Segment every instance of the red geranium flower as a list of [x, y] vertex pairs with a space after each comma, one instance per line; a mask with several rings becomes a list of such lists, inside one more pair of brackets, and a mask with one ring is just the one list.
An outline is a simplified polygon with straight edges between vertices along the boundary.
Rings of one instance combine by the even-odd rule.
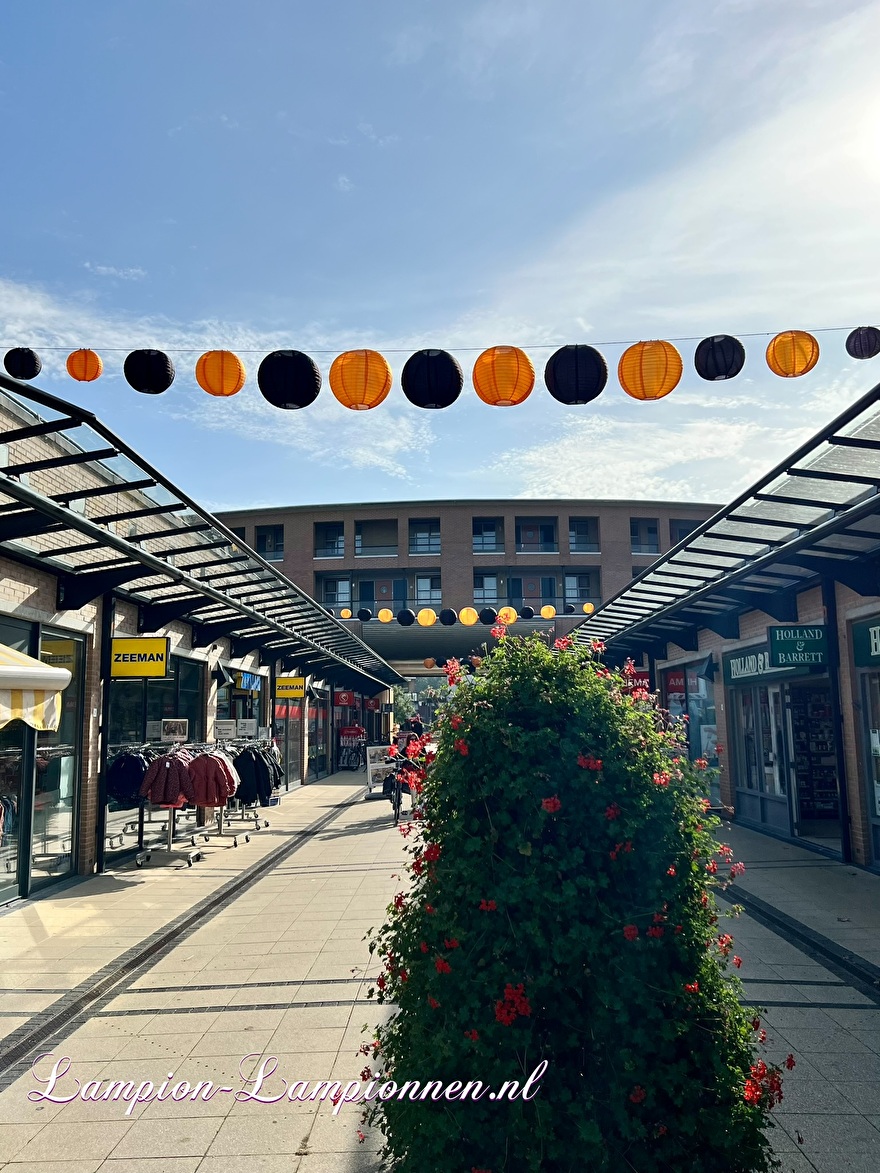
[[566, 636], [555, 641], [554, 646], [555, 650], [565, 650], [571, 648], [573, 645], [573, 641], [571, 637]]
[[792, 1054], [788, 1054], [788, 1055], [784, 1062], [784, 1066], [790, 1071], [796, 1066], [796, 1062]]
[[450, 724], [453, 730], [457, 730], [463, 722], [463, 718], [457, 714], [453, 714], [450, 719]]
[[695, 980], [694, 982], [685, 984], [683, 989], [687, 992], [691, 993], [695, 993], [699, 992], [699, 983]]
[[561, 802], [557, 796], [553, 796], [542, 800], [542, 808], [549, 813], [556, 813], [561, 807]]
[[444, 939], [444, 947], [451, 950], [459, 947], [459, 941], [455, 938], [450, 938], [448, 939]]
[[668, 868], [666, 874], [675, 878], [676, 874], [676, 869], [674, 865]]
[[423, 954], [429, 953], [429, 947], [426, 941], [422, 941], [420, 944], [420, 949]]
[[629, 924], [623, 927], [623, 934], [626, 940], [631, 941], [635, 940], [639, 935], [639, 931], [637, 926], [633, 924]]
[[636, 1104], [642, 1103], [646, 1097], [646, 1092], [644, 1088], [637, 1084], [633, 1089], [629, 1096], [630, 1101]]
[[732, 959], [732, 963], [736, 968], [740, 968], [742, 965], [742, 958], [735, 954]]
[[435, 968], [438, 973], [451, 973], [451, 967], [444, 958], [438, 957], [435, 960]]
[[433, 1009], [439, 1008], [440, 1004], [436, 999], [429, 995], [427, 999], [430, 1007]]
[[484, 899], [480, 901], [479, 910], [484, 911], [493, 911], [497, 910], [497, 905], [495, 901]]
[[442, 849], [439, 844], [429, 844], [426, 848], [424, 854], [424, 859], [428, 862], [436, 862], [440, 857]]
[[476, 1041], [479, 1039], [479, 1035], [476, 1029], [472, 1029], [464, 1032], [465, 1037], [472, 1041]]
[[616, 802], [608, 806], [605, 811], [605, 818], [610, 821], [616, 820], [621, 815], [621, 809]]
[[468, 756], [469, 752], [469, 748], [467, 744], [463, 739], [460, 738], [455, 740], [454, 745], [454, 749], [463, 756]]
[[599, 771], [602, 767], [602, 761], [589, 755], [579, 754], [577, 760], [577, 764], [582, 768], [594, 771]]
[[493, 638], [500, 639], [506, 636], [507, 632], [507, 628], [502, 624], [496, 624], [491, 629], [491, 634]]

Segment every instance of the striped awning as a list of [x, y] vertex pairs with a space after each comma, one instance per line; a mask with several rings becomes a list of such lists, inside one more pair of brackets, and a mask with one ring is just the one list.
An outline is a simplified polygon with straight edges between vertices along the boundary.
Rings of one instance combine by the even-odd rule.
[[52, 731], [58, 728], [61, 709], [59, 693], [69, 685], [72, 675], [67, 669], [51, 666], [0, 643], [0, 728], [19, 718], [38, 731]]

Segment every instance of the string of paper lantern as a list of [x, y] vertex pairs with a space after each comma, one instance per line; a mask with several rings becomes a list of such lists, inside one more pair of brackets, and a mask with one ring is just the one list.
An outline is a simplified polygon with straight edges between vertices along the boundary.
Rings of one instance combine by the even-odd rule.
[[[396, 622], [401, 626], [408, 627], [412, 626], [431, 627], [438, 623], [444, 626], [452, 626], [458, 623], [468, 627], [476, 625], [492, 626], [498, 623], [511, 627], [518, 619], [533, 620], [536, 615], [534, 608], [525, 604], [517, 611], [513, 606], [503, 606], [498, 610], [487, 606], [479, 611], [472, 607], [463, 607], [459, 613], [450, 608], [445, 608], [438, 613], [430, 608], [423, 608], [416, 612], [409, 608], [403, 608], [395, 614], [390, 608], [381, 608], [374, 617], [383, 624]], [[348, 607], [343, 607], [337, 612], [328, 608], [330, 615], [345, 620], [356, 619], [361, 622], [371, 622], [374, 618], [371, 608], [362, 607], [355, 613]], [[539, 616], [545, 620], [553, 620], [557, 614], [557, 608], [551, 604], [546, 604], [540, 608]], [[571, 603], [565, 603], [562, 614], [575, 615], [578, 609]], [[581, 611], [588, 616], [594, 611], [594, 605], [588, 602], [582, 604]]]
[[[680, 383], [685, 368], [681, 353], [671, 341], [651, 340], [629, 344], [620, 356], [617, 372], [619, 384], [626, 394], [643, 402], [667, 397]], [[568, 406], [582, 406], [595, 400], [608, 386], [608, 367], [604, 356], [592, 345], [574, 344], [558, 348], [545, 363], [544, 382], [552, 398]], [[523, 403], [535, 388], [536, 372], [525, 350], [512, 346], [494, 346], [480, 352], [473, 365], [472, 380], [478, 399], [491, 406], [508, 407]], [[386, 400], [392, 387], [392, 373], [386, 358], [376, 350], [358, 349], [337, 354], [329, 369], [329, 385], [334, 398], [351, 410], [371, 410]], [[312, 357], [295, 350], [278, 350], [263, 357], [257, 372], [257, 385], [266, 402], [281, 410], [299, 410], [314, 402], [323, 386], [321, 372]], [[411, 404], [425, 410], [444, 409], [456, 402], [464, 388], [461, 364], [447, 351], [425, 348], [409, 356], [400, 375], [403, 394]], [[817, 366], [821, 350], [814, 333], [790, 329], [772, 336], [765, 353], [766, 366], [778, 377], [793, 378], [807, 374]], [[740, 339], [724, 334], [703, 338], [696, 347], [692, 364], [698, 376], [710, 382], [736, 378], [744, 368], [747, 353]], [[247, 372], [240, 357], [227, 349], [204, 352], [194, 366], [196, 382], [209, 396], [231, 398], [245, 387]], [[168, 390], [176, 378], [173, 361], [159, 349], [132, 350], [123, 363], [125, 380], [139, 393], [157, 395]], [[98, 352], [83, 347], [70, 353], [65, 363], [69, 376], [77, 381], [92, 382], [101, 377], [105, 366]], [[880, 327], [864, 326], [850, 330], [844, 344], [849, 357], [864, 361], [880, 355]], [[24, 381], [36, 378], [43, 368], [39, 355], [28, 347], [14, 347], [5, 354], [4, 365], [9, 376]]]

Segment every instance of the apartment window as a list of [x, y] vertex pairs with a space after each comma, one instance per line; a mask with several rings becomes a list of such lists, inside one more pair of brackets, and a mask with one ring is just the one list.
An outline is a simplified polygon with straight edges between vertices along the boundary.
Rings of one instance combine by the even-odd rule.
[[256, 526], [256, 551], [267, 561], [283, 561], [284, 549], [283, 525]]
[[523, 575], [509, 576], [507, 580], [509, 603], [519, 609], [524, 603], [537, 608], [546, 604], [555, 606], [557, 601], [557, 578], [552, 575], [542, 575], [535, 573], [527, 573]]
[[355, 556], [362, 557], [369, 557], [397, 555], [398, 551], [398, 545], [397, 522], [395, 518], [390, 520], [364, 521], [355, 523]]
[[472, 523], [473, 543], [473, 553], [486, 553], [503, 552], [504, 547], [503, 528], [503, 518], [474, 518]]
[[673, 546], [686, 539], [701, 523], [697, 520], [684, 520], [670, 519], [669, 525], [670, 531], [670, 542]]
[[480, 604], [495, 604], [498, 600], [498, 578], [496, 574], [490, 574], [474, 573], [474, 602]]
[[441, 551], [440, 524], [440, 519], [429, 519], [425, 520], [409, 520], [409, 554], [414, 555], [430, 554], [439, 555]]
[[515, 521], [515, 540], [517, 553], [554, 553], [558, 551], [557, 526], [556, 519], [520, 518]]
[[351, 586], [350, 579], [324, 579], [323, 584], [323, 602], [328, 606], [341, 605], [347, 605], [351, 603]]
[[569, 546], [572, 553], [598, 552], [600, 548], [599, 543], [599, 518], [569, 518]]
[[344, 526], [342, 522], [314, 523], [314, 558], [336, 558], [344, 556]]
[[637, 554], [659, 554], [660, 550], [659, 543], [659, 524], [657, 519], [637, 518], [631, 518], [630, 522], [631, 538], [631, 552]]
[[376, 600], [376, 584], [374, 580], [361, 580], [357, 585], [358, 604], [362, 607], [368, 607], [372, 608]]
[[580, 606], [587, 601], [598, 607], [600, 601], [599, 570], [592, 571], [565, 575], [564, 580], [565, 603], [570, 603]]
[[424, 576], [416, 576], [415, 582], [416, 596], [416, 603], [421, 606], [439, 605], [441, 601], [441, 575], [426, 575]]
[[243, 527], [230, 527], [230, 532], [238, 538], [242, 543], [246, 544], [246, 527], [242, 526]]

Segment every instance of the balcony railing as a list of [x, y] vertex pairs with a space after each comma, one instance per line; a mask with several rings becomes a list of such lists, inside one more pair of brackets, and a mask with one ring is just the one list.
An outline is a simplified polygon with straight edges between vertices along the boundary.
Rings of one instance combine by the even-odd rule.
[[440, 605], [442, 600], [442, 593], [439, 591], [431, 591], [429, 592], [421, 592], [416, 595], [415, 600], [415, 605], [419, 607], [432, 607]]
[[569, 547], [571, 553], [596, 553], [600, 552], [600, 547], [598, 542], [585, 539], [576, 539], [570, 536]]
[[395, 556], [399, 553], [397, 545], [369, 545], [356, 542], [355, 551], [355, 557]]
[[517, 542], [516, 547], [516, 553], [559, 553], [559, 547], [558, 542]]
[[315, 548], [314, 558], [340, 558], [344, 557], [344, 543], [339, 542], [337, 543], [331, 543]]
[[504, 553], [504, 540], [499, 536], [490, 535], [485, 537], [473, 536], [472, 552], [476, 554], [489, 553]]
[[583, 605], [587, 603], [592, 604], [594, 608], [598, 608], [601, 603], [601, 598], [596, 596], [571, 593], [566, 593], [564, 603], [574, 605], [577, 611], [582, 611]]
[[283, 562], [284, 558], [283, 550], [273, 550], [267, 551], [258, 549], [257, 552], [266, 562]]
[[409, 553], [412, 555], [439, 555], [441, 552], [440, 536], [434, 538], [418, 539], [410, 539], [409, 544]]
[[659, 542], [639, 542], [633, 541], [631, 545], [631, 553], [636, 554], [646, 554], [659, 555], [660, 551]]

